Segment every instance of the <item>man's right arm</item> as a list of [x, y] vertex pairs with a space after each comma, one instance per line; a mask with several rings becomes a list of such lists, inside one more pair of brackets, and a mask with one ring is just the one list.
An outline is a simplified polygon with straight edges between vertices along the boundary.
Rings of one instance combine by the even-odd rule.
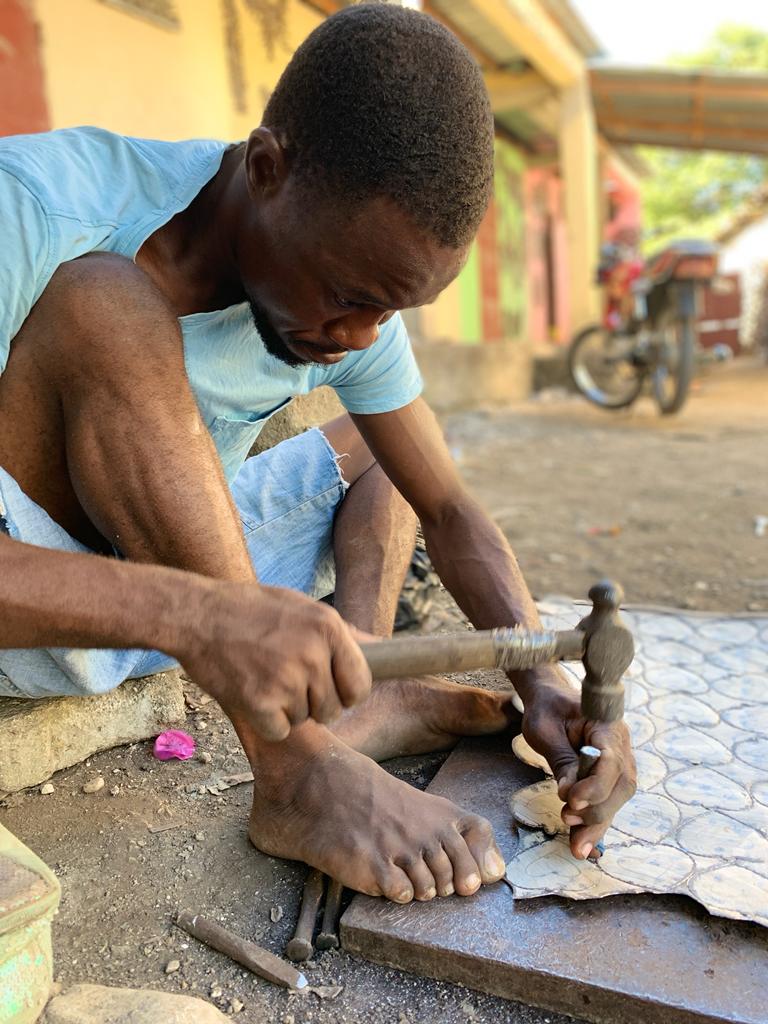
[[[21, 543], [0, 533], [0, 648], [156, 648], [176, 658], [200, 686], [219, 700], [225, 710], [245, 715], [266, 740], [283, 740], [292, 726], [310, 717], [326, 722], [368, 694], [370, 672], [347, 626], [332, 609], [294, 592], [250, 582], [227, 582], [163, 566], [130, 563], [94, 555], [64, 553]], [[286, 629], [297, 638], [294, 650], [285, 650]]]

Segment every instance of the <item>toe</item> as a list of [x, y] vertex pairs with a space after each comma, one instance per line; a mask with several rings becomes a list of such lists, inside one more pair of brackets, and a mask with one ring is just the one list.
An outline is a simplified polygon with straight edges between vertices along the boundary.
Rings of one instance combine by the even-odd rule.
[[382, 895], [391, 900], [398, 903], [410, 903], [414, 897], [414, 887], [405, 871], [394, 863], [390, 863], [381, 867], [378, 876], [378, 883]]
[[449, 896], [455, 892], [454, 875], [454, 869], [450, 858], [443, 847], [439, 846], [435, 850], [425, 852], [424, 858], [435, 880], [438, 896]]
[[420, 901], [427, 901], [433, 899], [437, 894], [437, 887], [434, 875], [421, 855], [407, 860], [399, 860], [397, 863], [407, 875], [413, 888], [414, 898]]
[[487, 884], [495, 882], [502, 878], [505, 873], [506, 866], [494, 838], [492, 827], [486, 819], [476, 816], [472, 816], [465, 819], [460, 825], [459, 829], [475, 861], [479, 867], [482, 883]]
[[474, 894], [482, 884], [482, 880], [479, 867], [462, 835], [457, 830], [443, 838], [443, 846], [451, 862], [453, 871], [453, 883], [456, 892], [460, 895], [466, 896]]

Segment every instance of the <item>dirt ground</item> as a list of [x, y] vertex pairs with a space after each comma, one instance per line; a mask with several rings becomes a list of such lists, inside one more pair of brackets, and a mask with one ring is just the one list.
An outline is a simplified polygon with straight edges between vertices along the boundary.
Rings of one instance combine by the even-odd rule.
[[[280, 954], [295, 922], [304, 868], [255, 854], [245, 838], [250, 786], [244, 784], [216, 794], [215, 780], [248, 769], [230, 727], [213, 702], [189, 711], [187, 727], [212, 760], [160, 763], [151, 757], [147, 743], [114, 750], [56, 776], [52, 796], [33, 790], [9, 798], [2, 807], [2, 821], [56, 870], [65, 892], [55, 928], [56, 972], [64, 986], [80, 981], [190, 993], [205, 997], [227, 1012], [235, 999], [245, 1006], [237, 1015], [244, 1022], [347, 1024], [363, 1020], [375, 1024], [566, 1024], [563, 1017], [365, 963], [340, 952], [321, 954], [306, 969], [312, 986], [341, 987], [340, 994], [292, 996], [250, 975], [173, 928], [173, 914], [186, 907], [211, 916]], [[550, 392], [514, 409], [457, 415], [445, 422], [448, 439], [467, 482], [510, 537], [534, 593], [583, 596], [593, 580], [606, 574], [624, 583], [628, 602], [729, 611], [768, 610], [768, 538], [755, 535], [755, 516], [768, 516], [768, 368], [738, 363], [709, 371], [680, 417], [661, 420], [649, 403], [620, 416], [591, 409], [576, 397]], [[401, 761], [394, 770], [414, 784], [425, 786], [443, 759], [434, 757]], [[440, 598], [426, 628], [443, 628], [459, 620], [454, 610]], [[107, 782], [99, 793], [84, 796], [80, 787], [98, 774]], [[166, 976], [166, 965], [180, 960], [180, 969]]]

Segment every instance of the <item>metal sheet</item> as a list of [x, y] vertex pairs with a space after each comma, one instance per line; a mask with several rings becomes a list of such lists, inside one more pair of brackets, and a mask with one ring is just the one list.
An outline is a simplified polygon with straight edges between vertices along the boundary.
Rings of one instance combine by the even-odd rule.
[[[765, 983], [768, 976], [768, 931], [756, 925], [715, 919], [689, 898], [639, 895], [576, 903], [553, 897], [516, 902], [505, 883], [499, 883], [468, 899], [454, 898], [403, 907], [367, 897], [356, 898], [342, 920], [342, 943], [347, 950], [372, 960], [603, 1024], [764, 1024], [768, 1018]], [[510, 819], [509, 793], [540, 778], [540, 773], [520, 763], [510, 752], [508, 739], [464, 741], [450, 757], [428, 789], [490, 818], [504, 855], [509, 860], [517, 841]]]

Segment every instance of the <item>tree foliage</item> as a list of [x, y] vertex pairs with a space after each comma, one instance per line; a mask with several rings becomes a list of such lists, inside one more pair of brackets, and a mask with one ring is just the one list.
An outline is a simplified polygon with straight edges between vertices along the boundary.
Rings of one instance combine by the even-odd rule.
[[[689, 237], [712, 237], [727, 224], [734, 214], [768, 178], [768, 160], [746, 154], [644, 147], [640, 152], [653, 173], [642, 184], [646, 250], [656, 249], [674, 238]], [[746, 71], [768, 71], [768, 33], [748, 26], [726, 24], [721, 27], [701, 51], [676, 57], [669, 63], [686, 68], [715, 68]]]

